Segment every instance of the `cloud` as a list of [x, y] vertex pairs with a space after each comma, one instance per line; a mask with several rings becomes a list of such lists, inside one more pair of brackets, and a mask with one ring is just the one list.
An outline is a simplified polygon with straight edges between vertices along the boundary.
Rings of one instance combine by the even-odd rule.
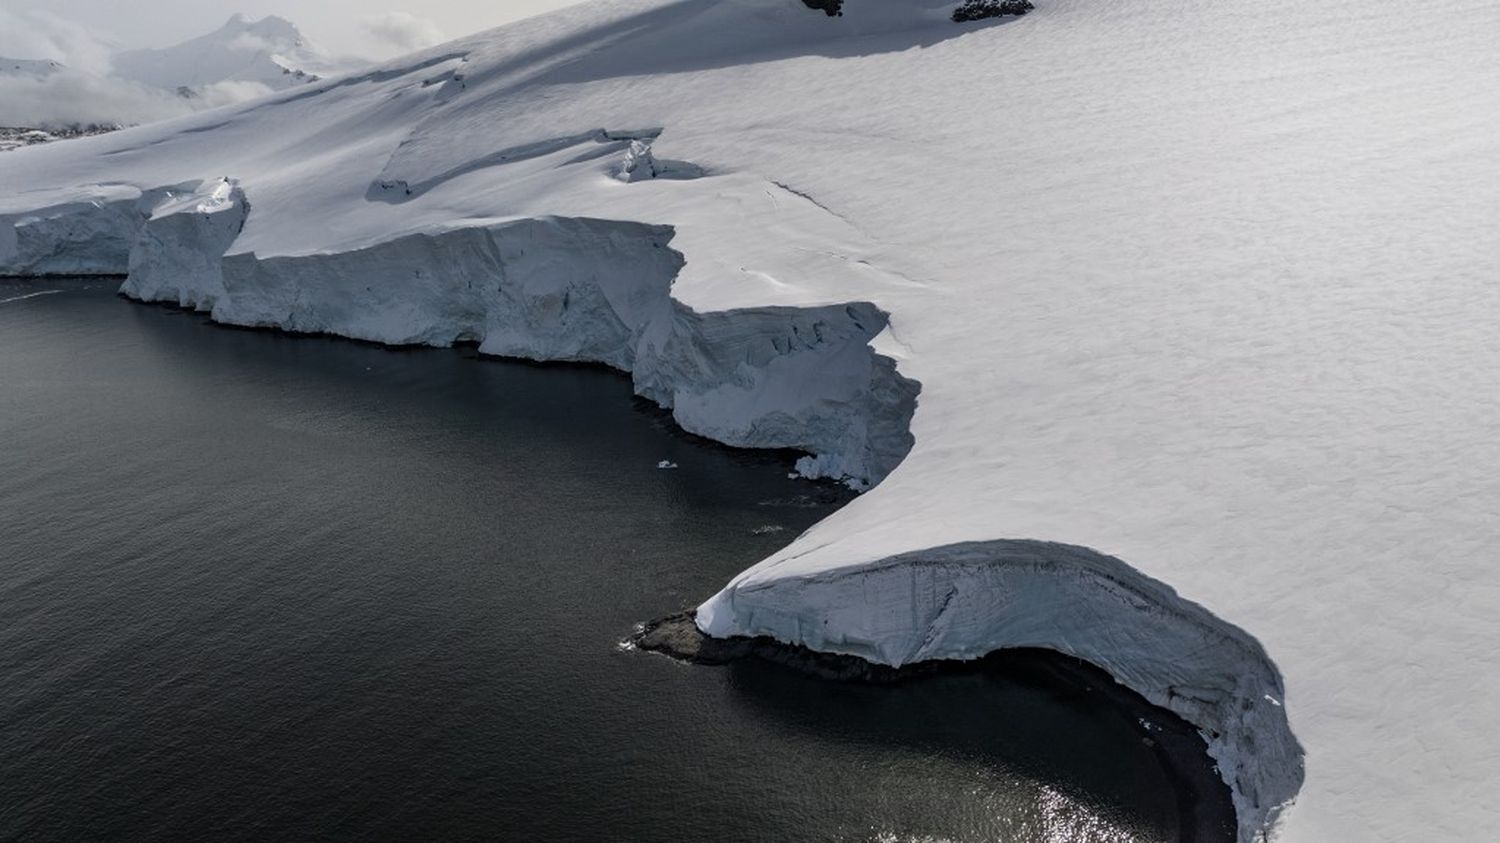
[[115, 45], [96, 35], [85, 27], [42, 10], [31, 10], [15, 13], [0, 9], [0, 56], [21, 59], [50, 59], [87, 72], [103, 74], [108, 71], [112, 55], [116, 50]]
[[363, 18], [362, 23], [365, 32], [384, 45], [404, 51], [411, 51], [439, 44], [447, 39], [435, 23], [425, 18], [421, 18], [405, 12], [388, 12], [384, 14]]
[[0, 126], [15, 127], [55, 128], [97, 124], [133, 125], [178, 116], [193, 110], [192, 104], [171, 94], [134, 83], [72, 71], [63, 71], [44, 78], [26, 77], [0, 77]]
[[53, 129], [95, 125], [137, 125], [180, 116], [199, 110], [240, 102], [271, 93], [271, 88], [256, 82], [226, 81], [198, 88], [191, 98], [122, 79], [102, 77], [77, 71], [64, 70], [42, 78], [31, 76], [0, 76], [0, 126]]
[[273, 92], [272, 88], [260, 82], [227, 80], [200, 87], [196, 92], [198, 97], [196, 103], [199, 107], [210, 108], [244, 101], [267, 95]]
[[48, 74], [0, 73], [0, 127], [63, 128], [94, 125], [136, 125], [181, 116], [195, 111], [252, 99], [272, 92], [266, 85], [254, 82], [227, 81], [201, 87], [190, 97], [110, 75], [111, 56], [117, 51], [116, 46], [82, 26], [41, 10], [10, 11], [0, 8], [0, 56], [13, 59], [57, 61], [65, 66]]

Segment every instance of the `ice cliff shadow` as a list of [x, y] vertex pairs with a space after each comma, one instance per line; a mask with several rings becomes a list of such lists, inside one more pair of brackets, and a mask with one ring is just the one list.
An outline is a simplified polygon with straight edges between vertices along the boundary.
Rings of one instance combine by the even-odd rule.
[[[736, 492], [717, 483], [713, 469], [726, 465], [766, 470], [783, 477], [805, 453], [790, 449], [736, 448], [683, 430], [666, 409], [634, 393], [629, 374], [601, 363], [529, 360], [480, 354], [475, 343], [457, 343], [454, 348], [395, 346], [323, 334], [296, 334], [268, 328], [247, 328], [213, 322], [207, 315], [170, 304], [130, 302], [123, 315], [136, 323], [146, 352], [160, 359], [162, 368], [212, 394], [219, 380], [233, 373], [237, 380], [264, 390], [267, 404], [294, 402], [312, 418], [378, 420], [382, 427], [413, 432], [402, 446], [413, 450], [450, 449], [460, 444], [476, 450], [469, 461], [479, 468], [495, 460], [483, 436], [457, 442], [442, 432], [481, 425], [502, 437], [549, 442], [559, 451], [575, 455], [650, 452], [667, 441], [708, 467], [707, 474], [696, 467], [651, 475], [671, 480], [684, 495], [706, 501], [732, 501]], [[809, 502], [840, 507], [856, 494], [834, 481], [799, 481]], [[113, 290], [118, 280], [94, 281]]]
[[1185, 843], [1235, 840], [1236, 828], [1234, 806], [1196, 728], [1118, 684], [1101, 669], [1051, 650], [1001, 650], [973, 663], [954, 663], [891, 683], [829, 680], [754, 656], [725, 665], [734, 693], [728, 697], [744, 714], [805, 735], [807, 739], [903, 749], [923, 756], [956, 759], [1034, 783], [1115, 824], [1132, 827], [1145, 839], [1174, 839]]

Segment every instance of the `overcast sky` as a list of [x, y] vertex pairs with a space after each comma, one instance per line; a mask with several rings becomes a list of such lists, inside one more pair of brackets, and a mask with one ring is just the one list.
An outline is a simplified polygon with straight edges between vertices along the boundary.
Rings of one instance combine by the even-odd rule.
[[[355, 54], [378, 58], [456, 37], [571, 4], [578, 0], [280, 0], [0, 0], [0, 55], [16, 58], [53, 58], [88, 65], [85, 31], [94, 38], [108, 39], [129, 47], [164, 47], [218, 28], [236, 11], [257, 18], [273, 13], [292, 21], [310, 38], [334, 53]], [[21, 52], [73, 52], [69, 55], [14, 55]]]

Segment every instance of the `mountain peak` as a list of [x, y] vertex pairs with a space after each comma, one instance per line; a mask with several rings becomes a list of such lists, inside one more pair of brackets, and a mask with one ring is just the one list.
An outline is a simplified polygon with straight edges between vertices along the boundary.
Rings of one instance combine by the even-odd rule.
[[214, 85], [224, 82], [247, 82], [262, 85], [269, 90], [278, 90], [312, 81], [337, 70], [337, 62], [305, 39], [296, 25], [284, 18], [275, 15], [254, 20], [241, 12], [231, 16], [220, 29], [179, 44], [164, 48], [127, 51], [114, 56], [114, 73], [120, 77], [170, 91]]
[[301, 34], [295, 24], [284, 18], [272, 15], [254, 21], [243, 13], [234, 13], [220, 30], [235, 34], [248, 33], [264, 37], [297, 40], [301, 38]]

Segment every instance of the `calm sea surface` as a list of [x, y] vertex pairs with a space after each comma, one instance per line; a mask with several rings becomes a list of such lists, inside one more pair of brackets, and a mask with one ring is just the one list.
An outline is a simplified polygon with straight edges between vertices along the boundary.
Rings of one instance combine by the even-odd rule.
[[884, 688], [821, 681], [758, 661], [701, 669], [619, 647], [636, 623], [695, 603], [849, 499], [841, 490], [789, 479], [790, 456], [732, 451], [683, 435], [607, 370], [483, 361], [464, 351], [409, 351], [208, 326], [202, 316], [119, 300], [110, 281], [0, 282], [0, 839], [47, 840], [983, 841], [1188, 839], [1182, 780], [1214, 781], [1207, 758], [1165, 763], [1135, 708], [1033, 669], [1012, 675], [949, 675]]

